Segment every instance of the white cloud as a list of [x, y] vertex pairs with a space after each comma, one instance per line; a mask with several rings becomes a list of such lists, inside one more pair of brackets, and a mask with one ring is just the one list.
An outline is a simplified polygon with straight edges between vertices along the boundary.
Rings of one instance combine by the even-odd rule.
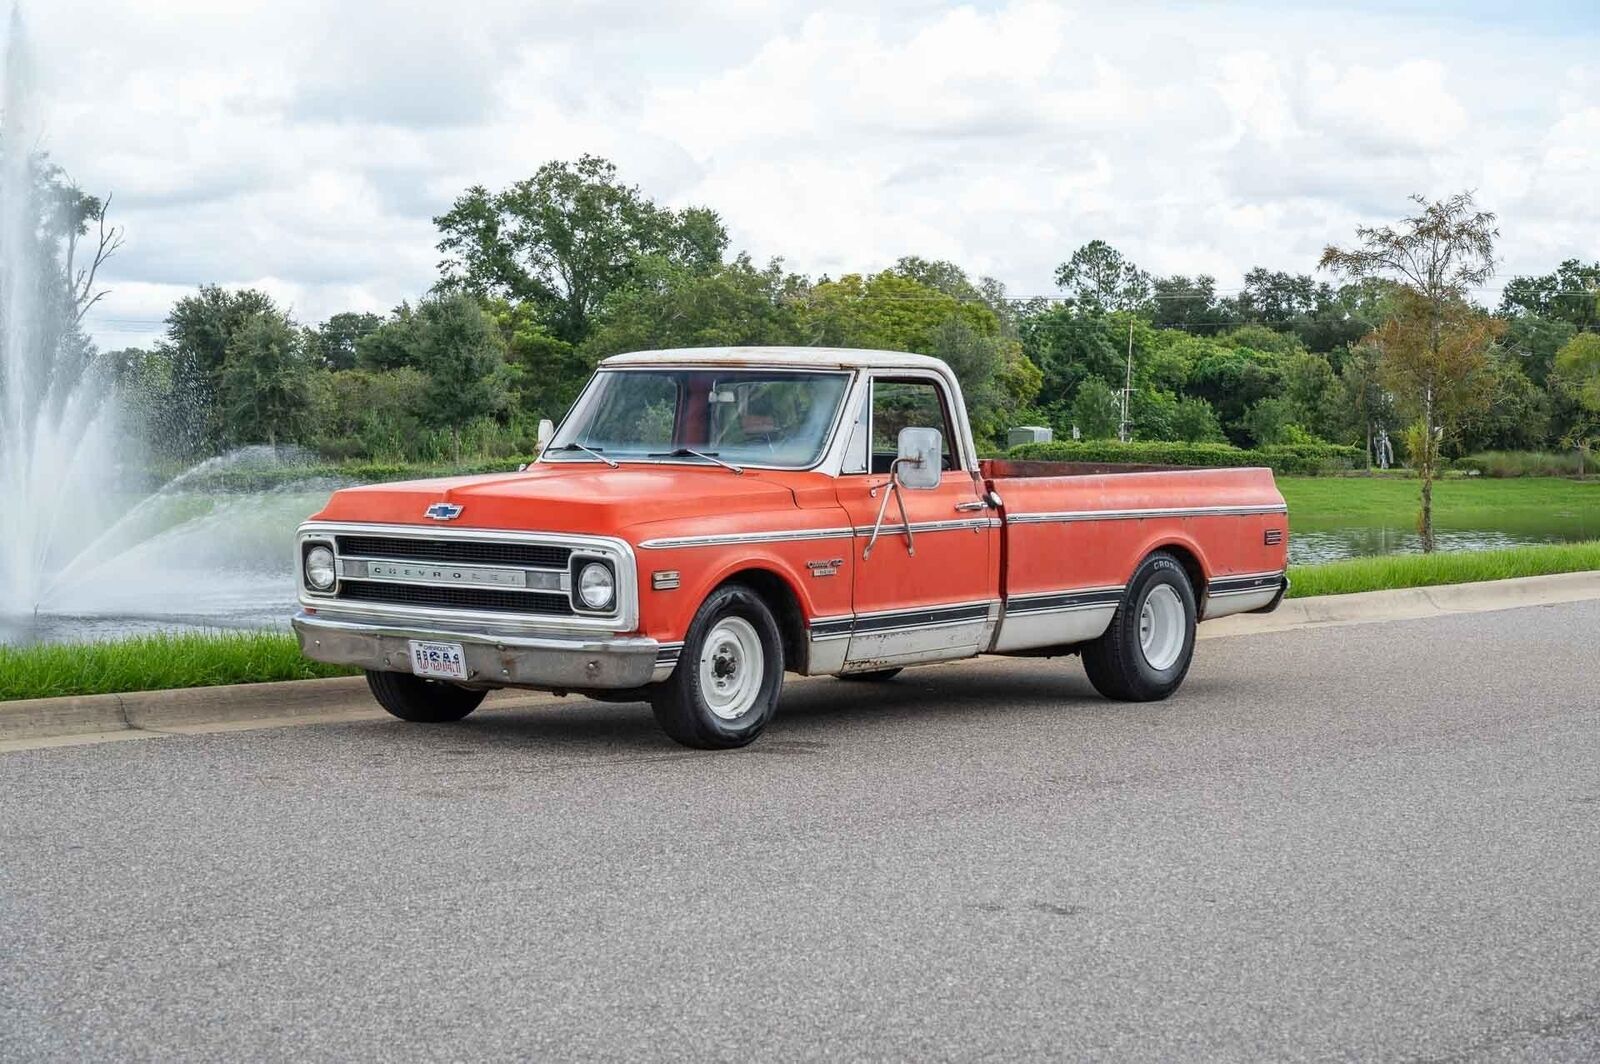
[[62, 1], [28, 10], [51, 108], [50, 147], [91, 191], [113, 190], [130, 242], [106, 275], [114, 290], [96, 316], [102, 341], [124, 343], [163, 315], [172, 298], [202, 281], [264, 286], [312, 321], [346, 308], [384, 309], [427, 288], [438, 258], [431, 220], [468, 184], [504, 185], [552, 158], [605, 153], [649, 193], [672, 204], [705, 203], [723, 212], [738, 245], [813, 273], [880, 268], [905, 253], [947, 257], [1007, 281], [1017, 294], [1048, 292], [1053, 266], [1085, 240], [1106, 238], [1155, 272], [1213, 272], [1225, 289], [1250, 265], [1307, 271], [1323, 243], [1403, 211], [1406, 195], [1477, 187], [1484, 205], [1501, 213], [1506, 272], [1537, 272], [1600, 247], [1600, 72], [1595, 39], [1452, 20], [1397, 20], [1365, 10], [1299, 12], [1263, 7], [1205, 8], [1176, 1], [1107, 6], [1015, 0], [953, 6], [925, 0], [789, 5], [773, 0], [664, 0], [654, 5], [468, 0], [452, 4], [368, 0]]

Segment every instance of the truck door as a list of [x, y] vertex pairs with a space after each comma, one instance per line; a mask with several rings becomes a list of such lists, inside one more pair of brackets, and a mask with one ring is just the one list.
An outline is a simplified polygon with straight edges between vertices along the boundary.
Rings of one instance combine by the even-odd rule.
[[[860, 671], [916, 662], [968, 657], [979, 653], [991, 630], [997, 598], [997, 576], [990, 567], [996, 535], [980, 481], [970, 469], [969, 442], [956, 428], [945, 387], [936, 376], [897, 372], [872, 377], [858, 408], [838, 489], [838, 498], [854, 527], [854, 624], [846, 656], [846, 670]], [[882, 507], [902, 427], [937, 428], [942, 440], [942, 471], [937, 488], [898, 490], [911, 526], [909, 534], [895, 498]], [[883, 516], [876, 543], [867, 554], [871, 531], [882, 509]]]

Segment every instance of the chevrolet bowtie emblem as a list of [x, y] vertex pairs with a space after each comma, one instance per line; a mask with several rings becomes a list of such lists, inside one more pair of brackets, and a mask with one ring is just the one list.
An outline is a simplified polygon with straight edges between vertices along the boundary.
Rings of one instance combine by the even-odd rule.
[[425, 509], [425, 516], [434, 520], [445, 521], [453, 520], [460, 516], [464, 509], [462, 505], [445, 502], [436, 502]]

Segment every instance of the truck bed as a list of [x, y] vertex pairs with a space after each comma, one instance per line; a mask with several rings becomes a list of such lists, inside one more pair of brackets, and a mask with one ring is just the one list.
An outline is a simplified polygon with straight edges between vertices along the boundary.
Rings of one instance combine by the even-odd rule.
[[[1001, 570], [1002, 592], [1011, 612], [1014, 603], [1062, 599], [1064, 589], [1083, 598], [1085, 606], [1125, 585], [1141, 559], [1156, 549], [1171, 552], [1189, 572], [1202, 617], [1216, 617], [1266, 606], [1282, 588], [1287, 564], [1287, 513], [1270, 470], [1263, 468], [1198, 469], [990, 460], [980, 466], [988, 487], [999, 496], [1004, 524]], [[1081, 617], [1086, 632], [1094, 628], [1092, 610]]]

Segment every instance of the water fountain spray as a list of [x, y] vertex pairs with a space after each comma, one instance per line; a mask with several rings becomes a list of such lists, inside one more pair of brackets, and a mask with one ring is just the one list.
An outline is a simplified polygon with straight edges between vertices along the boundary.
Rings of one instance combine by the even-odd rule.
[[33, 614], [53, 573], [81, 550], [92, 529], [103, 526], [103, 514], [112, 496], [112, 464], [125, 452], [116, 429], [116, 410], [103, 377], [89, 366], [88, 348], [76, 326], [76, 307], [64, 254], [63, 205], [55, 195], [39, 147], [41, 130], [30, 51], [20, 14], [12, 11], [6, 43], [0, 125], [0, 397], [0, 613], [16, 616]]

